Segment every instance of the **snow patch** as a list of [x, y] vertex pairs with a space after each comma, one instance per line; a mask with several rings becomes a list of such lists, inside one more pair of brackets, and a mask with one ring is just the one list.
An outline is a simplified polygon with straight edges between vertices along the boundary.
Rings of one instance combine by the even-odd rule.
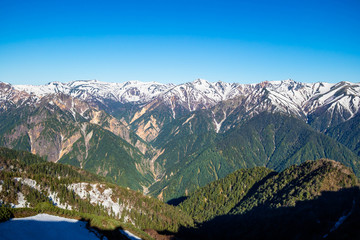
[[40, 185], [38, 185], [36, 181], [32, 179], [27, 178], [23, 179], [19, 177], [15, 177], [14, 180], [21, 182], [21, 183], [26, 185], [39, 191], [41, 191], [41, 189]]
[[63, 209], [72, 210], [72, 207], [70, 205], [66, 204], [61, 204], [61, 202], [59, 198], [57, 197], [58, 193], [54, 192], [50, 192], [49, 190], [48, 195], [49, 193], [48, 197], [52, 202], [54, 205], [58, 207]]
[[[15, 177], [14, 180], [21, 182], [21, 183], [30, 187], [34, 189], [47, 195], [49, 199], [50, 200], [51, 200], [54, 205], [60, 208], [65, 209], [72, 210], [72, 207], [69, 205], [65, 204], [61, 204], [60, 198], [57, 197], [58, 193], [52, 192], [51, 193], [50, 188], [44, 189], [42, 191], [41, 187], [35, 180], [27, 178], [23, 179], [19, 177]], [[17, 194], [21, 194], [23, 193], [19, 193]]]
[[224, 117], [219, 123], [217, 122], [215, 116], [214, 112], [212, 112], [214, 118], [213, 121], [214, 119], [216, 133], [220, 133], [219, 132], [224, 121], [226, 120], [227, 116], [225, 111], [223, 111]]
[[17, 208], [22, 208], [27, 207], [28, 204], [24, 196], [21, 192], [18, 192], [18, 200], [17, 198], [18, 204], [13, 207]]
[[[103, 188], [106, 187], [102, 184], [77, 183], [73, 183], [75, 184], [70, 184], [68, 187], [69, 190], [73, 190], [81, 199], [89, 199], [90, 203], [95, 204], [99, 204], [106, 208], [107, 209], [109, 214], [113, 213], [117, 216], [120, 216], [122, 212], [125, 207], [130, 210], [132, 208], [129, 206], [125, 206], [125, 204], [119, 204], [119, 198], [115, 203], [112, 199], [112, 189], [110, 188], [105, 189], [103, 192], [99, 192], [99, 188]], [[86, 189], [90, 189], [89, 191]]]
[[140, 240], [142, 239], [138, 237], [130, 232], [126, 230], [118, 230], [129, 239], [132, 240]]
[[1, 239], [9, 239], [25, 240], [29, 239], [46, 240], [50, 239], [59, 240], [67, 239], [88, 240], [96, 240], [100, 239], [95, 232], [89, 231], [86, 227], [86, 222], [51, 215], [45, 214], [37, 214], [39, 215], [23, 218], [16, 218], [0, 224], [0, 229]]

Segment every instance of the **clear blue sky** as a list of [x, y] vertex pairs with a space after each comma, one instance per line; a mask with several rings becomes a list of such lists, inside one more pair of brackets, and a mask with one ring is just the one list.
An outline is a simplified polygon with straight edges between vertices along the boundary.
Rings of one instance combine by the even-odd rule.
[[222, 80], [228, 82], [250, 83], [268, 80], [279, 80], [291, 78], [297, 81], [308, 82], [326, 81], [331, 82], [345, 81], [360, 82], [360, 0], [312, 0], [262, 1], [258, 0], [240, 1], [183, 0], [145, 1], [134, 0], [122, 1], [75, 1], [35, 1], [0, 0], [0, 81], [16, 84], [42, 84], [52, 81], [66, 82], [78, 79], [97, 79], [101, 81], [120, 82], [131, 80], [167, 82], [180, 83], [202, 78], [212, 81]]

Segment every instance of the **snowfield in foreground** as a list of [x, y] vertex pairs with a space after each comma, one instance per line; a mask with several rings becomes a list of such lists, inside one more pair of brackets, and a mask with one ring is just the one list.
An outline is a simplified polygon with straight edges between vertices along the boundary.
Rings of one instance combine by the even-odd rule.
[[0, 239], [5, 240], [14, 240], [12, 239], [21, 240], [30, 239], [43, 240], [56, 239], [62, 240], [66, 239], [87, 240], [97, 240], [100, 238], [93, 233], [89, 231], [86, 227], [86, 222], [45, 214], [40, 214], [31, 217], [21, 218], [16, 218], [0, 224]]

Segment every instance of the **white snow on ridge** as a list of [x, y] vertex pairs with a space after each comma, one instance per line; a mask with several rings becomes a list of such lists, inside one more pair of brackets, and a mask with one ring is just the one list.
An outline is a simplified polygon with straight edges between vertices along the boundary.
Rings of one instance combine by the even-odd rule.
[[49, 199], [53, 202], [54, 205], [60, 208], [65, 209], [72, 210], [72, 209], [71, 205], [66, 204], [62, 204], [60, 200], [57, 195], [59, 194], [57, 193], [48, 191], [49, 196], [48, 194]]
[[[211, 83], [202, 79], [197, 79], [195, 81], [179, 85], [169, 84], [164, 84], [156, 82], [150, 82], [130, 81], [122, 83], [114, 83], [102, 82], [95, 80], [83, 80], [73, 81], [69, 83], [51, 82], [45, 85], [13, 85], [13, 88], [19, 91], [23, 91], [39, 97], [43, 97], [50, 94], [61, 93], [67, 94], [84, 100], [95, 98], [100, 98], [109, 99], [120, 102], [147, 102], [162, 94], [169, 96], [177, 96], [184, 102], [188, 100], [191, 101], [200, 101], [205, 103], [209, 102], [216, 102], [232, 98], [239, 94], [240, 92], [238, 88], [239, 84], [221, 82]], [[184, 88], [187, 93], [186, 94], [183, 90]], [[182, 92], [186, 97], [182, 96]]]
[[[24, 179], [19, 177], [15, 177], [14, 180], [18, 181], [28, 186], [46, 194], [47, 194], [48, 198], [52, 201], [54, 205], [60, 208], [65, 209], [72, 210], [72, 208], [71, 206], [66, 204], [62, 204], [60, 200], [57, 195], [57, 193], [53, 192], [50, 191], [50, 188], [44, 189], [41, 188], [41, 187], [35, 180], [27, 178]], [[20, 191], [18, 194], [19, 198], [18, 199], [19, 204], [18, 205], [14, 205], [14, 207], [25, 207], [26, 201], [25, 199], [20, 197], [22, 195], [23, 197], [23, 195]]]
[[[244, 93], [241, 89], [246, 89], [253, 88], [260, 84], [265, 84], [269, 89], [293, 98], [302, 102], [314, 96], [325, 93], [343, 86], [360, 86], [347, 82], [343, 82], [335, 84], [321, 82], [315, 83], [302, 83], [291, 80], [273, 81], [256, 84], [246, 84], [228, 83], [220, 81], [213, 83], [207, 81], [203, 79], [198, 79], [194, 81], [178, 85], [170, 84], [164, 84], [156, 82], [149, 82], [131, 81], [120, 83], [101, 82], [96, 80], [78, 80], [67, 83], [55, 82], [51, 82], [45, 85], [10, 85], [15, 89], [39, 96], [43, 96], [60, 92], [84, 99], [90, 94], [91, 96], [107, 98], [119, 101], [137, 102], [138, 101], [148, 101], [157, 96], [168, 92], [176, 88], [188, 88], [214, 101], [219, 101], [229, 99]], [[358, 88], [353, 94], [359, 94]], [[179, 93], [179, 90], [174, 91]]]
[[[120, 83], [114, 83], [102, 82], [95, 80], [80, 80], [67, 83], [56, 82], [52, 82], [45, 85], [36, 86], [28, 85], [4, 85], [3, 92], [0, 92], [0, 99], [9, 97], [14, 89], [36, 95], [38, 98], [55, 93], [64, 93], [83, 100], [98, 101], [106, 105], [105, 100], [111, 100], [117, 102], [125, 103], [130, 102], [140, 104], [149, 102], [156, 98], [163, 100], [171, 109], [173, 118], [177, 117], [175, 111], [177, 105], [187, 108], [190, 112], [202, 108], [208, 108], [213, 106], [219, 102], [241, 96], [243, 96], [249, 99], [253, 99], [250, 107], [244, 106], [249, 110], [253, 109], [257, 110], [269, 110], [275, 108], [279, 111], [283, 111], [301, 116], [305, 116], [312, 113], [322, 106], [335, 104], [337, 101], [345, 112], [349, 112], [344, 119], [354, 116], [358, 111], [360, 107], [358, 100], [360, 97], [360, 86], [358, 83], [342, 82], [335, 84], [322, 82], [312, 83], [303, 83], [290, 80], [264, 82], [256, 84], [248, 84], [228, 83], [219, 81], [214, 83], [202, 79], [198, 79], [194, 81], [176, 85], [172, 84], [164, 84], [156, 82], [149, 82], [131, 81]], [[271, 94], [266, 98], [271, 101], [266, 103], [260, 101], [265, 96], [257, 93], [262, 89], [267, 89]], [[346, 96], [351, 96], [351, 98], [342, 98]]]
[[40, 214], [31, 217], [21, 218], [17, 218], [1, 223], [0, 224], [0, 239], [6, 240], [10, 240], [14, 239], [21, 240], [33, 239], [40, 240], [47, 240], [51, 239], [58, 240], [68, 239], [87, 240], [96, 240], [101, 239], [94, 233], [89, 231], [86, 227], [86, 222], [45, 214]]
[[65, 84], [60, 82], [52, 82], [45, 85], [13, 85], [14, 89], [18, 90], [19, 91], [23, 91], [28, 93], [34, 95], [42, 97], [49, 94], [59, 93], [60, 92], [68, 94], [70, 92], [70, 88]]
[[318, 107], [327, 106], [327, 111], [332, 112], [336, 109], [342, 112], [341, 116], [346, 120], [350, 119], [359, 111], [360, 105], [360, 88], [359, 84], [354, 84], [347, 82], [341, 82], [337, 84], [333, 84], [330, 88], [330, 84], [327, 84], [326, 89], [328, 91], [320, 93], [310, 99], [307, 103], [306, 109], [311, 113], [311, 112], [315, 111]]
[[104, 185], [100, 184], [79, 183], [75, 183], [68, 186], [68, 190], [73, 190], [81, 199], [85, 199], [89, 198], [91, 204], [99, 204], [103, 206], [107, 209], [109, 214], [112, 212], [117, 216], [121, 215], [122, 212], [125, 206], [126, 207], [130, 210], [132, 206], [126, 206], [123, 204], [119, 204], [119, 199], [115, 203], [112, 199], [112, 189], [110, 188], [105, 189], [101, 192], [100, 193], [99, 188], [104, 188]]
[[40, 185], [38, 185], [36, 181], [32, 179], [27, 178], [23, 179], [19, 177], [15, 177], [14, 180], [19, 181], [23, 184], [24, 184], [39, 191], [41, 191], [41, 189]]
[[163, 84], [155, 82], [147, 82], [131, 81], [123, 83], [112, 83], [102, 82], [95, 80], [79, 80], [68, 83], [52, 82], [45, 85], [40, 85], [36, 86], [32, 85], [13, 85], [14, 89], [27, 92], [27, 93], [42, 97], [50, 94], [61, 93], [67, 94], [81, 99], [86, 100], [91, 97], [109, 99], [122, 102], [129, 102], [148, 101], [172, 87], [172, 84]]
[[27, 202], [24, 196], [20, 191], [17, 195], [18, 195], [18, 199], [17, 202], [18, 200], [18, 205], [14, 206], [16, 208], [22, 208], [27, 207]]

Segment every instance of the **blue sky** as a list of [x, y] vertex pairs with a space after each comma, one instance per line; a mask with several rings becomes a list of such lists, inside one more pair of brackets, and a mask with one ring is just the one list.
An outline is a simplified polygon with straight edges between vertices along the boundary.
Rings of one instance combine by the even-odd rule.
[[97, 79], [101, 81], [118, 82], [133, 80], [181, 83], [203, 78], [213, 82], [220, 80], [228, 82], [250, 83], [268, 80], [279, 80], [291, 78], [297, 81], [308, 82], [324, 81], [329, 82], [347, 81], [360, 82], [360, 0], [321, 0], [254, 1], [169, 0], [140, 1], [136, 0], [120, 1], [35, 1], [0, 0], [0, 81], [16, 84], [42, 84], [52, 81], [66, 82], [79, 79]]

